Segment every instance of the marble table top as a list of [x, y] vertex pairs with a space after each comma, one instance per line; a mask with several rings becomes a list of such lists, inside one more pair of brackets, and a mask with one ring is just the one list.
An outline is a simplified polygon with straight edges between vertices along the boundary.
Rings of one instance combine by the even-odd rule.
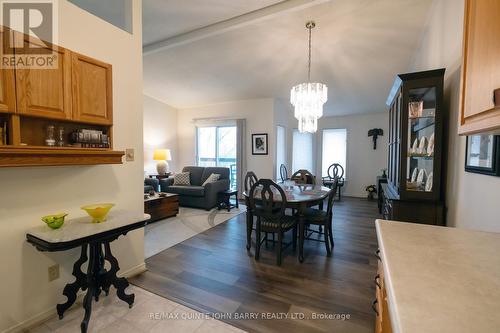
[[51, 229], [41, 221], [39, 226], [27, 230], [26, 234], [37, 238], [49, 243], [59, 243], [68, 242], [103, 233], [139, 222], [148, 220], [151, 217], [147, 214], [134, 212], [123, 210], [111, 210], [107, 218], [107, 221], [100, 223], [92, 223], [92, 218], [89, 216], [80, 217], [71, 219], [66, 218], [64, 225], [58, 229]]
[[[279, 186], [283, 188], [288, 202], [291, 203], [295, 203], [315, 201], [321, 200], [327, 197], [330, 190], [330, 188], [319, 185], [295, 185], [287, 187], [282, 183], [278, 183]], [[248, 193], [246, 191], [242, 194], [248, 198]], [[276, 198], [278, 202], [280, 200], [279, 194]], [[259, 196], [258, 191], [255, 195], [255, 198]]]
[[393, 332], [398, 333], [426, 332], [433, 333], [498, 332], [500, 327], [500, 233], [491, 233], [461, 229], [391, 221], [377, 220], [376, 225], [380, 253], [384, 268], [385, 284], [388, 296], [388, 303]]

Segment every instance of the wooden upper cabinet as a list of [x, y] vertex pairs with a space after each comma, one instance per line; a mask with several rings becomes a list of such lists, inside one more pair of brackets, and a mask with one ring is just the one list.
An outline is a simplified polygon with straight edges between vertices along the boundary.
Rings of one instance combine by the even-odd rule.
[[461, 112], [459, 134], [464, 135], [485, 132], [500, 132], [500, 97], [496, 108], [494, 101], [494, 90], [500, 89], [500, 21], [498, 17], [500, 10], [500, 0], [466, 0], [465, 7], [463, 56], [461, 98]]
[[71, 52], [64, 48], [58, 46], [45, 44], [24, 34], [24, 44], [30, 44], [31, 48], [39, 47], [52, 50], [57, 54], [57, 67], [53, 69], [41, 68], [23, 68], [19, 66], [16, 67], [16, 77], [17, 109], [18, 113], [32, 116], [57, 119], [72, 119], [71, 88]]
[[111, 65], [77, 53], [72, 53], [72, 75], [73, 111], [74, 119], [78, 121], [108, 125], [112, 124], [112, 67]]
[[[15, 77], [13, 68], [0, 68], [0, 112], [6, 112], [13, 113], [16, 111], [15, 88]], [[3, 47], [0, 47], [0, 58], [4, 55], [3, 53], [6, 48], [5, 46], [8, 41], [4, 36], [6, 34], [11, 34], [12, 31], [4, 27], [0, 26], [0, 45]]]

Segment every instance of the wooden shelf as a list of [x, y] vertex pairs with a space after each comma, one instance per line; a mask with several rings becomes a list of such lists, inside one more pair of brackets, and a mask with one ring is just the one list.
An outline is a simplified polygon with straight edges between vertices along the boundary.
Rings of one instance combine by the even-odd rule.
[[105, 164], [122, 164], [122, 156], [126, 153], [123, 151], [114, 151], [107, 149], [74, 148], [70, 147], [49, 147], [27, 146], [0, 146], [0, 167], [44, 166], [88, 165]]

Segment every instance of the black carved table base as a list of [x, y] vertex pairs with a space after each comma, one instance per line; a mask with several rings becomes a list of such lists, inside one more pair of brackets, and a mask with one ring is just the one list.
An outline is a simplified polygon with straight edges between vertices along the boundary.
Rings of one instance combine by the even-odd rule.
[[[108, 296], [111, 284], [116, 288], [118, 298], [127, 303], [130, 309], [134, 302], [135, 294], [126, 294], [125, 290], [129, 285], [128, 281], [123, 277], [119, 278], [116, 274], [119, 269], [118, 260], [111, 254], [110, 241], [105, 242], [94, 242], [81, 245], [81, 257], [74, 263], [72, 275], [77, 279], [72, 283], [66, 285], [62, 293], [68, 298], [65, 303], [57, 305], [57, 312], [61, 320], [65, 311], [73, 305], [77, 297], [77, 293], [80, 289], [87, 292], [83, 301], [83, 306], [85, 310], [84, 318], [81, 324], [81, 332], [85, 333], [87, 330], [91, 314], [93, 298], [97, 302], [102, 291]], [[81, 269], [82, 264], [88, 261], [87, 274], [83, 273]], [[105, 270], [105, 264], [107, 260], [110, 265], [110, 270]]]

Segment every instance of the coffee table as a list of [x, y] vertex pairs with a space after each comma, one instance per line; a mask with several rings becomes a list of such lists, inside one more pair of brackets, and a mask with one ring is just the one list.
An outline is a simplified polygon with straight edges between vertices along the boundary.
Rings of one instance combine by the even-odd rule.
[[151, 218], [148, 223], [171, 217], [173, 217], [177, 215], [179, 211], [179, 207], [178, 196], [177, 194], [168, 193], [163, 197], [157, 193], [144, 200], [144, 209], [145, 213], [151, 215]]

